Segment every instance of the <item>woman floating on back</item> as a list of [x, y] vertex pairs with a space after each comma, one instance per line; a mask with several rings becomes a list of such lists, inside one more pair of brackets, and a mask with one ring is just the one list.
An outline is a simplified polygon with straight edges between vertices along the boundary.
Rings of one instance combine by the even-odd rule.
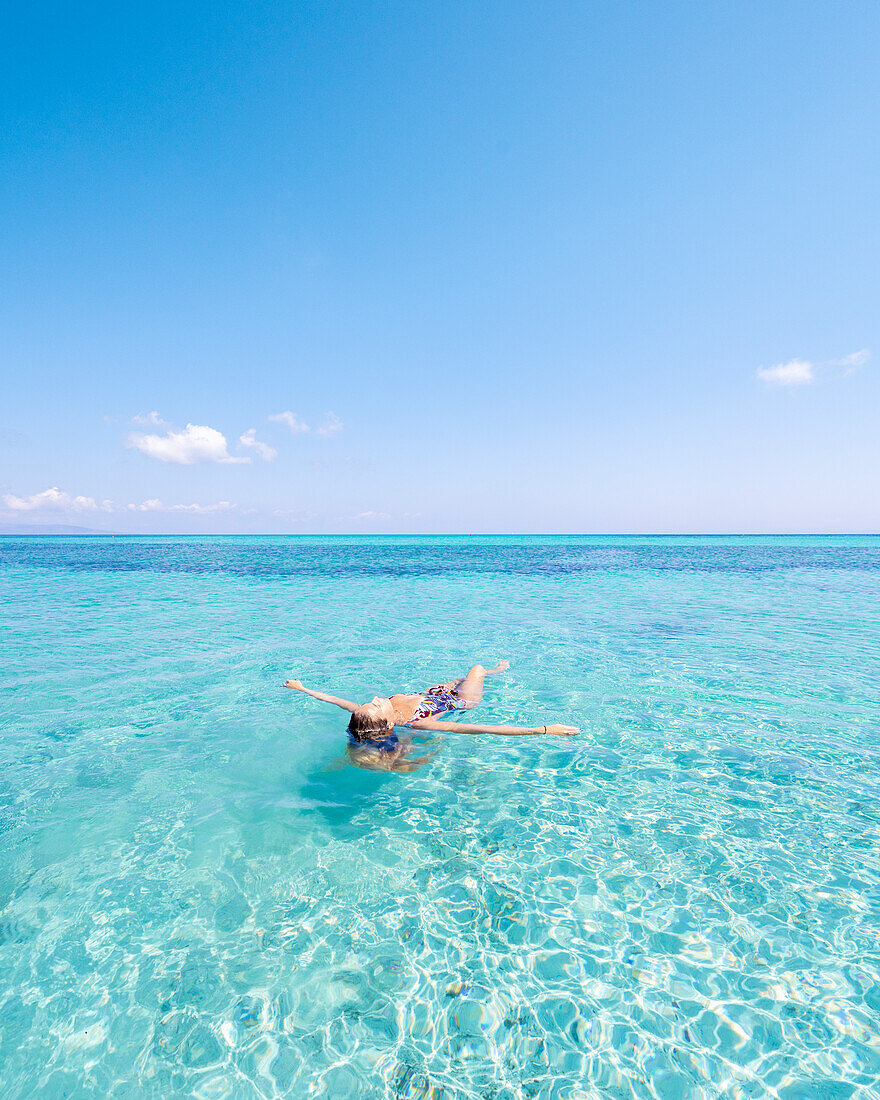
[[306, 688], [299, 680], [287, 680], [284, 686], [337, 706], [349, 712], [350, 755], [356, 764], [381, 770], [414, 770], [429, 757], [406, 759], [412, 741], [399, 741], [394, 727], [405, 727], [413, 730], [508, 736], [544, 735], [569, 736], [580, 731], [577, 727], [555, 724], [535, 726], [489, 725], [437, 720], [439, 716], [453, 711], [473, 709], [482, 699], [485, 676], [502, 672], [509, 667], [509, 661], [503, 660], [494, 668], [488, 670], [479, 664], [472, 667], [465, 677], [436, 685], [422, 692], [396, 694], [386, 698], [376, 696], [368, 703], [359, 705], [335, 696]]

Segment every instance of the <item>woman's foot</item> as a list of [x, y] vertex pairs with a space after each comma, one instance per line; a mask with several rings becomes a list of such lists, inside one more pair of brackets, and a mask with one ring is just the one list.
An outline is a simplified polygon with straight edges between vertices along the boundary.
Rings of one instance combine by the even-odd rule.
[[501, 659], [495, 668], [485, 670], [487, 675], [500, 673], [510, 668], [510, 662], [505, 659]]

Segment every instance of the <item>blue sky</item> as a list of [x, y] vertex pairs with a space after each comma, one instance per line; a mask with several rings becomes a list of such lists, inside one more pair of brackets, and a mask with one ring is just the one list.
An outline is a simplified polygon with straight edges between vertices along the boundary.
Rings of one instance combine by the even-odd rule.
[[583, 532], [876, 531], [880, 528], [878, 253], [880, 11], [875, 3], [264, 3], [4, 4], [0, 20], [1, 295], [0, 522], [68, 523], [119, 531]]

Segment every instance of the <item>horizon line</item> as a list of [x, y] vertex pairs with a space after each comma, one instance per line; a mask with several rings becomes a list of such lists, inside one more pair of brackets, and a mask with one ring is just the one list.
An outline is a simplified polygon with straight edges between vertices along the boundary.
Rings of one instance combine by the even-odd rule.
[[76, 532], [0, 532], [0, 538], [410, 538], [848, 538], [855, 537], [880, 538], [880, 531], [859, 531], [837, 532], [822, 531], [778, 532], [759, 531], [697, 532], [503, 532], [330, 532], [117, 532], [93, 531]]

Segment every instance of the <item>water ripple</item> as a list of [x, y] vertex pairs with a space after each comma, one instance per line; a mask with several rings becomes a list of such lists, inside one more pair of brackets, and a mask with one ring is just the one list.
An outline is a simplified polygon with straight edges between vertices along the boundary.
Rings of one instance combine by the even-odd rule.
[[[400, 1098], [523, 1100], [880, 1097], [880, 763], [876, 690], [880, 668], [878, 540], [593, 540], [421, 543], [258, 540], [0, 540], [0, 614], [7, 638], [0, 724], [0, 1044], [5, 1097]], [[488, 722], [568, 715], [586, 731], [575, 741], [445, 738], [428, 767], [406, 777], [346, 767], [342, 720], [278, 686], [290, 671], [354, 697], [433, 682], [478, 657], [511, 656], [512, 672], [490, 685], [482, 712]]]

